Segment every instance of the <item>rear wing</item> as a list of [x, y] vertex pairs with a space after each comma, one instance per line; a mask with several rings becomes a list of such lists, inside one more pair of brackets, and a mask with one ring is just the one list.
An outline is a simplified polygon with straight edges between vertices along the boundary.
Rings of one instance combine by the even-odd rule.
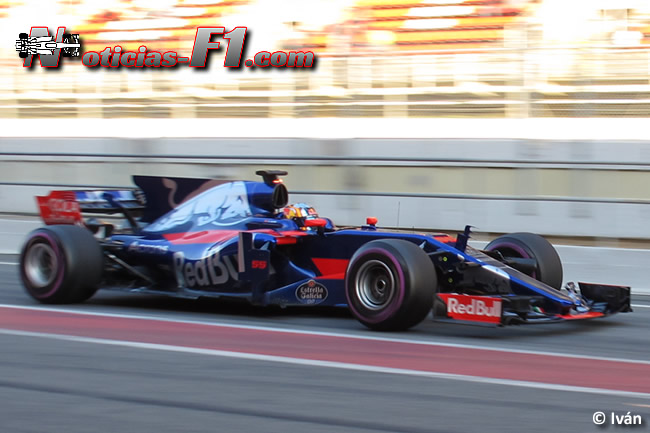
[[48, 225], [59, 224], [68, 224], [83, 225], [82, 213], [95, 214], [106, 214], [123, 213], [128, 218], [130, 212], [145, 210], [145, 202], [144, 195], [140, 194], [138, 190], [97, 190], [87, 191], [81, 190], [79, 191], [52, 191], [48, 196], [37, 196], [36, 198], [42, 220]]

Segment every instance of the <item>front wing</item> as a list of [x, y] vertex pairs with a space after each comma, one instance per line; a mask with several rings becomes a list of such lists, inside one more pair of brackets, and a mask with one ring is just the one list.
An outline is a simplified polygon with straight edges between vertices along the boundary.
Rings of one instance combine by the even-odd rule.
[[479, 296], [456, 293], [438, 293], [434, 305], [434, 320], [438, 321], [493, 326], [499, 326], [523, 324], [557, 323], [573, 320], [581, 320], [602, 317], [621, 312], [631, 312], [630, 297], [630, 287], [623, 286], [596, 284], [579, 282], [580, 293], [572, 293], [576, 300], [576, 305], [572, 308], [559, 312], [548, 312], [536, 304], [542, 299], [538, 297], [513, 295]]

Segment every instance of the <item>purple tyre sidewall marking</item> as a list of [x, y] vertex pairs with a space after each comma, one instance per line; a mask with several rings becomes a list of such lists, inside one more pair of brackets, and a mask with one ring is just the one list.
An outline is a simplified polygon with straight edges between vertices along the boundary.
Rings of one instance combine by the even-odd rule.
[[54, 237], [47, 233], [40, 232], [31, 236], [27, 241], [28, 245], [33, 243], [38, 238], [45, 239], [53, 249], [56, 255], [57, 261], [57, 277], [51, 288], [48, 292], [41, 294], [35, 294], [33, 290], [31, 291], [36, 298], [46, 298], [53, 295], [60, 287], [62, 283], [64, 275], [64, 257], [62, 256], [60, 248]]
[[[490, 251], [498, 250], [503, 248], [512, 250], [519, 254], [521, 258], [528, 259], [533, 258], [525, 249], [518, 245], [514, 243], [508, 242], [500, 242], [490, 246]], [[533, 272], [531, 276], [533, 278], [537, 278], [536, 273], [537, 272]]]
[[366, 314], [362, 314], [355, 308], [353, 303], [350, 301], [349, 290], [346, 290], [346, 295], [349, 307], [357, 317], [362, 317], [366, 322], [373, 323], [377, 323], [387, 319], [395, 313], [398, 308], [402, 305], [405, 294], [405, 281], [403, 272], [398, 260], [394, 255], [383, 249], [375, 248], [364, 251], [362, 257], [371, 254], [379, 254], [385, 256], [393, 265], [397, 273], [397, 299], [392, 301], [391, 304], [378, 314], [377, 315], [367, 316]]

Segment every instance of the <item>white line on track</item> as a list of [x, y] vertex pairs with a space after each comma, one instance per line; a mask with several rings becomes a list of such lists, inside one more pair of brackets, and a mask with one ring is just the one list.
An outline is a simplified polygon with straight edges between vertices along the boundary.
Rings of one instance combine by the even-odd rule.
[[533, 382], [444, 373], [384, 367], [371, 366], [349, 363], [316, 360], [228, 351], [187, 347], [159, 344], [72, 336], [35, 332], [0, 329], [0, 334], [51, 339], [65, 341], [127, 347], [149, 350], [156, 350], [223, 357], [290, 364], [317, 367], [324, 367], [378, 373], [396, 374], [485, 384], [500, 385], [556, 391], [564, 391], [634, 398], [650, 399], [650, 393], [645, 393], [597, 388]]
[[371, 341], [378, 341], [419, 345], [484, 350], [506, 353], [526, 354], [566, 358], [617, 362], [650, 365], [650, 361], [642, 360], [585, 355], [506, 348], [498, 348], [486, 346], [435, 341], [420, 340], [404, 338], [378, 337], [374, 336], [303, 329], [274, 327], [255, 325], [236, 324], [224, 322], [211, 322], [175, 319], [156, 316], [137, 315], [99, 312], [80, 311], [63, 308], [40, 307], [0, 304], [0, 308], [9, 308], [36, 311], [43, 311], [82, 315], [92, 316], [122, 318], [128, 319], [161, 321], [171, 323], [178, 323], [255, 330], [271, 332], [332, 337]]
[[17, 266], [18, 264], [19, 263], [11, 262], [0, 262], [0, 265]]
[[650, 405], [646, 404], [641, 404], [629, 403], [625, 403], [628, 405], [637, 407], [650, 408]]

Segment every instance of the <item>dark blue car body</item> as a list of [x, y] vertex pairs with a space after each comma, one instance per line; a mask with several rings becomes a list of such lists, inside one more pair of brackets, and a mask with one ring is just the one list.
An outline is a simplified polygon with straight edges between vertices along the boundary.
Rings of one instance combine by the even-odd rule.
[[[261, 171], [263, 182], [243, 181], [223, 182], [205, 179], [134, 177], [138, 190], [74, 191], [74, 199], [80, 213], [123, 213], [131, 224], [120, 228], [111, 223], [88, 219], [81, 224], [93, 233], [105, 256], [101, 288], [193, 298], [206, 297], [241, 298], [258, 305], [301, 306], [350, 306], [353, 315], [372, 328], [394, 330], [408, 328], [423, 318], [381, 327], [381, 320], [372, 318], [384, 315], [385, 304], [413, 295], [403, 281], [427, 281], [418, 301], [439, 320], [495, 325], [542, 323], [597, 317], [630, 310], [629, 287], [580, 283], [580, 289], [561, 290], [533, 277], [540, 266], [535, 257], [505, 257], [498, 251], [480, 251], [468, 246], [469, 228], [455, 237], [437, 233], [421, 233], [379, 229], [371, 218], [361, 227], [337, 228], [331, 220], [311, 213], [289, 219], [283, 209], [288, 202], [288, 194], [280, 178], [283, 172]], [[423, 263], [429, 274], [419, 275], [414, 263]], [[424, 315], [421, 307], [418, 313], [403, 311], [403, 315]], [[351, 306], [351, 297], [358, 298], [359, 308]], [[420, 262], [425, 256], [431, 265]], [[41, 196], [41, 208], [47, 203]]]

